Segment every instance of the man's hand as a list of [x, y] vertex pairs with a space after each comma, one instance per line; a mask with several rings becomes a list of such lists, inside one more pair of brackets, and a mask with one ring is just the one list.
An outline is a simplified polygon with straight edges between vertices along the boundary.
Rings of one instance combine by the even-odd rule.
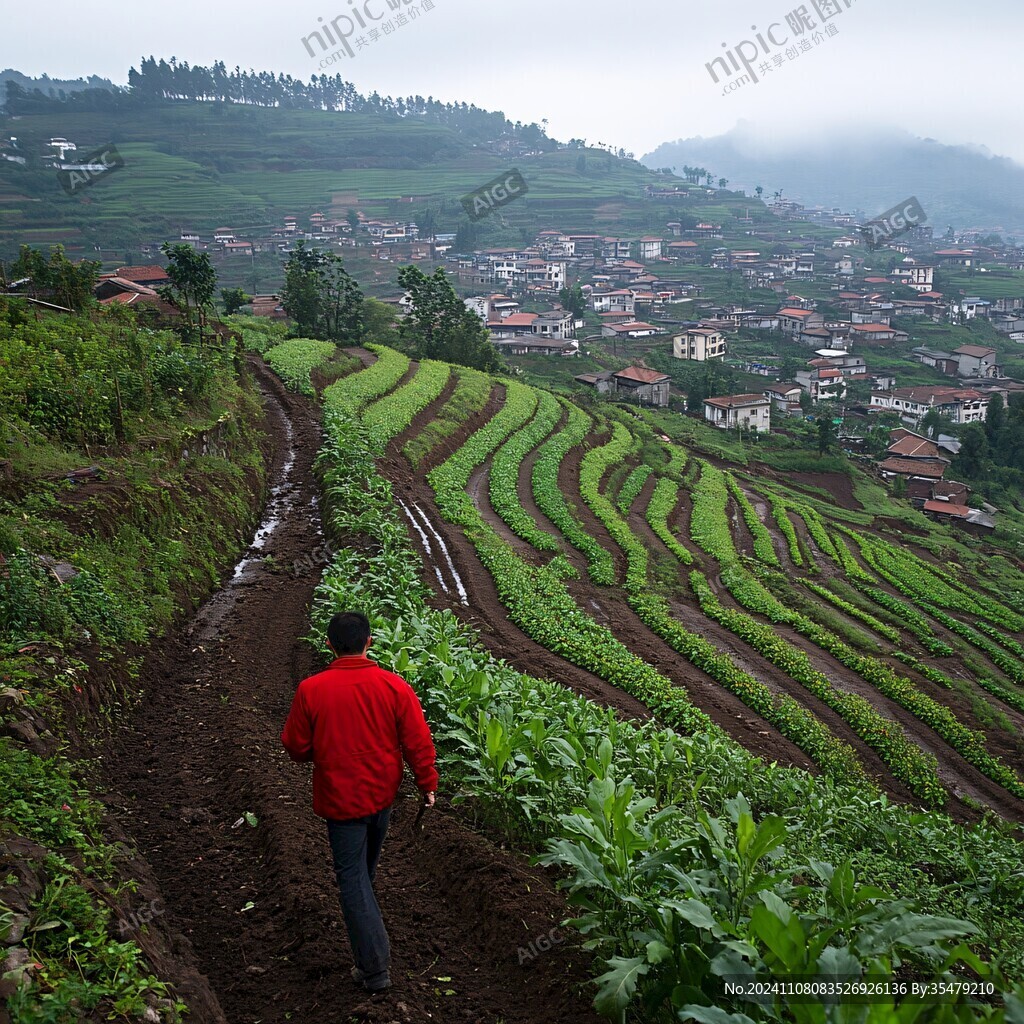
[[436, 800], [436, 792], [430, 792], [423, 795], [423, 805], [427, 808], [431, 808], [435, 806]]

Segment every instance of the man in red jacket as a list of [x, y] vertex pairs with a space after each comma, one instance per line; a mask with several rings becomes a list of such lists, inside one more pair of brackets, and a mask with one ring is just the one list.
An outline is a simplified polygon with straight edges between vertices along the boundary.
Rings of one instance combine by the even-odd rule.
[[335, 614], [328, 627], [328, 643], [336, 657], [328, 669], [303, 681], [298, 688], [281, 739], [292, 760], [313, 763], [313, 812], [326, 819], [343, 912], [355, 960], [353, 975], [368, 991], [379, 992], [389, 988], [390, 943], [372, 887], [390, 816], [403, 777], [403, 759], [411, 768], [426, 807], [433, 806], [438, 782], [432, 737], [416, 694], [401, 677], [385, 671], [366, 656], [372, 641], [368, 618], [357, 612]]

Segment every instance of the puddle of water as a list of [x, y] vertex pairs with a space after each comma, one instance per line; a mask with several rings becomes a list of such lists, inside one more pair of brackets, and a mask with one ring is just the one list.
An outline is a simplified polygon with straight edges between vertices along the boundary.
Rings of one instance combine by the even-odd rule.
[[468, 606], [468, 595], [461, 578], [455, 567], [445, 542], [421, 508], [414, 502], [412, 508], [418, 514], [424, 525], [434, 537], [436, 542], [443, 554], [453, 579], [462, 604]]
[[409, 508], [402, 499], [398, 499], [398, 502], [410, 523], [419, 535], [425, 552], [436, 575], [440, 586], [444, 592], [450, 594], [450, 590], [439, 569], [433, 560], [433, 550], [429, 539]]
[[292, 478], [296, 457], [294, 445], [294, 432], [291, 422], [285, 418], [285, 428], [287, 451], [286, 457], [276, 484], [272, 487], [264, 516], [246, 553], [236, 565], [226, 587], [232, 587], [244, 582], [250, 570], [262, 558], [261, 554], [297, 497], [298, 490]]

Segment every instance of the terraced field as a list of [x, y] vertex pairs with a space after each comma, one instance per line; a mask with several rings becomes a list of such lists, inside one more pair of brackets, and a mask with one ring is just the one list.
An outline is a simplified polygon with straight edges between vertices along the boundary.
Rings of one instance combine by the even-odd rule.
[[595, 958], [595, 1010], [615, 1021], [841, 1020], [848, 1009], [814, 1015], [783, 993], [760, 1009], [725, 990], [723, 976], [891, 976], [897, 964], [910, 978], [959, 977], [968, 969], [993, 982], [994, 999], [971, 1007], [958, 995], [924, 1007], [883, 997], [862, 1020], [1011, 1021], [1024, 1000], [1024, 881], [1021, 877], [1020, 683], [1021, 579], [1003, 563], [977, 582], [932, 557], [926, 545], [896, 545], [864, 510], [823, 501], [815, 488], [714, 461], [671, 442], [631, 409], [580, 407], [544, 390], [375, 348], [351, 351], [364, 366], [323, 391], [325, 442], [318, 461], [327, 533], [338, 545], [313, 602], [316, 629], [340, 608], [361, 607], [372, 619], [377, 657], [415, 685], [434, 731], [444, 785], [493, 834], [544, 852], [539, 861], [558, 870], [579, 911], [568, 926], [581, 932]]
[[896, 798], [970, 817], [986, 806], [1015, 821], [1024, 818], [1022, 760], [1024, 725], [1024, 603], [1019, 592], [997, 594], [978, 581], [961, 579], [867, 527], [855, 529], [767, 481], [715, 464], [659, 438], [645, 422], [613, 406], [586, 412], [543, 391], [454, 369], [454, 384], [433, 364], [410, 368], [399, 355], [384, 351], [374, 366], [344, 381], [345, 403], [379, 439], [385, 472], [423, 528], [413, 532], [441, 604], [454, 595], [453, 572], [467, 592], [464, 616], [482, 631], [497, 654], [536, 673], [538, 661], [553, 679], [634, 715], [648, 713], [685, 732], [710, 724], [758, 755], [882, 790]]

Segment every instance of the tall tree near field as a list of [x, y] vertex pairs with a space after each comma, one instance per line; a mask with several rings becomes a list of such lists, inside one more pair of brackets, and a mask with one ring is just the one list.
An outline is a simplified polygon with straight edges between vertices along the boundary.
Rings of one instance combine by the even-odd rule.
[[217, 276], [208, 253], [202, 253], [186, 243], [164, 243], [160, 249], [168, 259], [167, 274], [171, 284], [158, 290], [162, 298], [174, 305], [181, 313], [184, 321], [184, 332], [186, 337], [193, 337], [201, 343], [208, 309], [212, 305], [215, 292]]
[[984, 426], [979, 423], [971, 423], [966, 426], [960, 436], [961, 447], [953, 463], [953, 472], [971, 479], [976, 479], [983, 475], [990, 454], [988, 441]]
[[363, 295], [356, 281], [346, 271], [341, 257], [315, 248], [307, 248], [301, 240], [290, 255], [285, 268], [285, 283], [282, 293], [282, 304], [285, 311], [296, 323], [297, 330], [300, 336], [338, 342], [356, 339], [361, 332]]
[[985, 427], [989, 442], [994, 444], [1007, 423], [1006, 409], [1002, 395], [997, 393], [990, 397], [985, 423]]
[[559, 293], [559, 302], [565, 310], [572, 313], [576, 319], [582, 317], [586, 309], [586, 300], [580, 283], [576, 282], [572, 287], [562, 288]]
[[42, 251], [22, 244], [17, 258], [6, 273], [9, 283], [28, 278], [28, 292], [34, 298], [48, 301], [65, 308], [80, 311], [91, 302], [93, 289], [101, 266], [99, 262], [83, 260], [75, 263], [66, 257], [63, 245], [52, 246], [48, 260]]
[[399, 329], [406, 348], [417, 358], [432, 358], [487, 371], [503, 369], [503, 363], [479, 318], [467, 308], [454, 290], [443, 268], [438, 268], [429, 278], [417, 266], [406, 266], [399, 271], [398, 282], [407, 292], [412, 304], [412, 310]]
[[251, 302], [253, 297], [245, 292], [242, 288], [221, 288], [221, 299], [224, 305], [226, 314], [231, 315], [237, 312], [240, 307]]
[[830, 416], [826, 414], [820, 414], [817, 423], [817, 444], [819, 456], [824, 456], [834, 445], [836, 438], [836, 428]]

